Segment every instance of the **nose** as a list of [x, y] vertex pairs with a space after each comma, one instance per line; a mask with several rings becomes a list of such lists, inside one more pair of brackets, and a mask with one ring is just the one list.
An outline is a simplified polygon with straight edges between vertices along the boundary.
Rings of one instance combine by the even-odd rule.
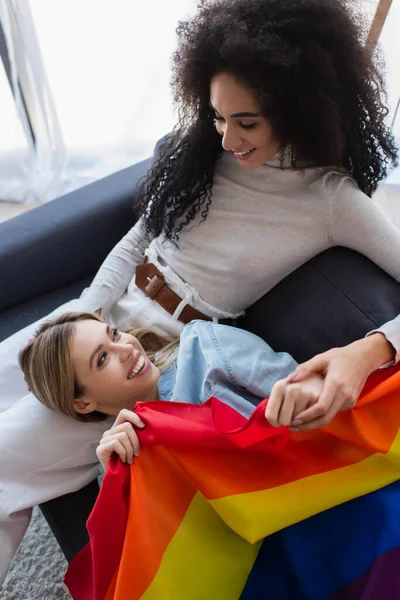
[[126, 343], [117, 343], [113, 345], [116, 352], [117, 352], [120, 360], [123, 363], [130, 359], [134, 352], [134, 348], [132, 344]]
[[225, 151], [233, 151], [239, 149], [243, 143], [243, 139], [237, 129], [232, 126], [225, 124], [225, 128], [223, 132], [222, 145]]

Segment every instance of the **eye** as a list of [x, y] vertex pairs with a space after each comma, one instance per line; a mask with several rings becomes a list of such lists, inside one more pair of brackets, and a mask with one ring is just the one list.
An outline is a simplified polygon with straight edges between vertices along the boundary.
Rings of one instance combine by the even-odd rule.
[[107, 356], [107, 352], [102, 352], [99, 356], [97, 361], [97, 365], [99, 368], [103, 365], [105, 361]]
[[252, 130], [256, 128], [258, 124], [259, 123], [248, 124], [240, 123], [240, 125], [243, 129], [248, 130]]
[[113, 328], [111, 332], [111, 337], [112, 341], [116, 341], [119, 338], [120, 334], [119, 329], [117, 328]]

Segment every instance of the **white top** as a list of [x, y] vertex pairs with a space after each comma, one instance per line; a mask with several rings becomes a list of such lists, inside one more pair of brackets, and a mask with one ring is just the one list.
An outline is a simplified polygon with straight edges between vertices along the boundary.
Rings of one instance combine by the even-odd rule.
[[[369, 258], [400, 282], [400, 231], [394, 227], [371, 199], [361, 192], [349, 174], [338, 168], [308, 168], [303, 172], [280, 168], [279, 155], [253, 172], [239, 167], [232, 153], [225, 151], [216, 166], [212, 200], [206, 220], [199, 225], [201, 217], [190, 223], [190, 229], [180, 233], [179, 248], [159, 235], [149, 244], [144, 238], [141, 221], [136, 224], [107, 257], [85, 297], [85, 306], [91, 310], [103, 306], [105, 316], [120, 326], [127, 326], [133, 323], [153, 327], [157, 330], [177, 334], [181, 327], [176, 314], [173, 318], [155, 302], [146, 298], [134, 284], [135, 267], [143, 261], [144, 251], [158, 264], [171, 288], [196, 308], [209, 315], [221, 318], [238, 315], [272, 288], [291, 272], [316, 255], [332, 246], [342, 246], [354, 249]], [[400, 354], [400, 317], [380, 328]]]

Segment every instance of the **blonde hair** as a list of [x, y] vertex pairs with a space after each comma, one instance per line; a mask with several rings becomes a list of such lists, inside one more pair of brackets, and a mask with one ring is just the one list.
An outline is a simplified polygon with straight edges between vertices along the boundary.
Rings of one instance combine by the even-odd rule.
[[[83, 422], [98, 422], [106, 419], [107, 415], [98, 411], [87, 414], [79, 414], [74, 407], [73, 400], [84, 396], [84, 390], [77, 378], [72, 363], [70, 348], [75, 325], [78, 321], [89, 320], [104, 322], [97, 314], [85, 312], [70, 312], [43, 322], [32, 339], [19, 353], [19, 364], [29, 389], [46, 407]], [[175, 356], [174, 352], [180, 340], [168, 340], [147, 329], [129, 329], [127, 333], [135, 336], [142, 345], [149, 359], [162, 371], [174, 362]]]

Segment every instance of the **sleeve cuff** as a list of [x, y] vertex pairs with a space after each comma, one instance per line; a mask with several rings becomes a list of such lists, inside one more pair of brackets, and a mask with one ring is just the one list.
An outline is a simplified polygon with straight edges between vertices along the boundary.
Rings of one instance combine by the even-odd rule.
[[94, 312], [101, 308], [105, 308], [104, 307], [110, 295], [105, 289], [100, 289], [93, 287], [89, 287], [84, 290], [81, 295], [79, 300], [80, 304], [80, 309], [84, 311], [90, 312]]
[[388, 342], [392, 345], [395, 352], [395, 355], [394, 359], [384, 364], [379, 368], [385, 368], [392, 365], [397, 363], [400, 359], [400, 320], [398, 316], [397, 318], [370, 332], [365, 336], [367, 337], [375, 333], [380, 333], [384, 335]]

